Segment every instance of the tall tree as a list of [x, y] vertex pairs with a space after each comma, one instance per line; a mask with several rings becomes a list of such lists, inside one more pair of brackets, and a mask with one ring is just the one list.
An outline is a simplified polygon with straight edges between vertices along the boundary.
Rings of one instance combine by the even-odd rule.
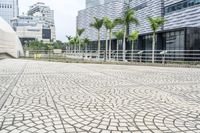
[[67, 41], [68, 39], [67, 46], [69, 50], [71, 50], [71, 46], [70, 41], [72, 38], [72, 36], [68, 35], [66, 35]]
[[83, 45], [85, 48], [85, 56], [87, 59], [87, 55], [88, 51], [87, 52], [87, 47], [90, 42], [91, 41], [87, 38], [84, 38], [83, 41]]
[[129, 26], [129, 24], [132, 24], [130, 23], [137, 25], [139, 24], [139, 22], [137, 18], [136, 19], [134, 10], [128, 8], [125, 12], [123, 18], [119, 18], [116, 20], [119, 24], [123, 24], [124, 26], [124, 30], [123, 45], [123, 61], [127, 60], [126, 59], [126, 44], [127, 30]]
[[105, 48], [106, 46], [105, 51], [105, 61], [107, 61], [107, 57], [108, 53], [107, 55], [108, 47], [108, 30], [109, 28], [107, 24], [107, 20], [110, 18], [107, 17], [102, 18], [104, 19], [104, 25], [106, 29], [106, 44]]
[[[81, 29], [77, 29], [77, 35], [79, 40], [81, 40], [81, 36], [85, 31], [85, 29], [83, 28]], [[79, 53], [81, 50], [81, 41], [79, 41]]]
[[68, 40], [69, 42], [72, 38], [72, 36], [66, 35], [66, 37]]
[[102, 19], [101, 19], [94, 17], [95, 21], [89, 25], [94, 28], [98, 31], [98, 60], [100, 57], [100, 48], [101, 44], [100, 39], [100, 29], [102, 28], [104, 20]]
[[[112, 44], [112, 30], [116, 27], [117, 23], [117, 21], [116, 20], [112, 20], [107, 17], [104, 17], [104, 26], [106, 27], [107, 31], [109, 31], [109, 57], [109, 61], [111, 61], [111, 52], [112, 46], [111, 48]], [[106, 57], [107, 55], [107, 50], [106, 51]], [[106, 46], [106, 50], [107, 49], [107, 45]], [[106, 59], [107, 61], [107, 56]], [[107, 44], [108, 44], [107, 42], [106, 44]], [[107, 33], [106, 34], [107, 36]]]
[[134, 44], [136, 40], [137, 40], [139, 35], [139, 31], [132, 31], [132, 33], [130, 34], [128, 39], [131, 41], [132, 41], [131, 50], [131, 61], [133, 61], [133, 56]]
[[73, 45], [74, 49], [75, 54], [76, 52], [77, 47], [76, 49], [77, 44], [79, 44], [79, 42], [80, 42], [78, 37], [76, 36], [74, 37], [72, 37], [71, 41], [70, 39], [70, 44]]
[[117, 62], [119, 59], [119, 42], [121, 39], [122, 41], [124, 36], [124, 32], [125, 31], [121, 30], [117, 32], [114, 32], [114, 36], [116, 37], [117, 41]]
[[73, 39], [73, 36], [69, 41], [70, 48], [70, 52], [73, 52], [74, 51], [74, 47], [75, 43]]
[[155, 61], [155, 51], [156, 37], [156, 31], [165, 23], [165, 19], [161, 17], [157, 17], [153, 18], [152, 17], [148, 17], [148, 20], [151, 28], [153, 32], [152, 41], [152, 63], [156, 62]]

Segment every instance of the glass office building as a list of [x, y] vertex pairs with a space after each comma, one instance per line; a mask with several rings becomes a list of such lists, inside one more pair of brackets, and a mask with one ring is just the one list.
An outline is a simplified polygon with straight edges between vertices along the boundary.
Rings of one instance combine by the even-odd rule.
[[[123, 16], [124, 12], [126, 11], [127, 7], [135, 11], [135, 16], [139, 21], [140, 25], [130, 24], [127, 30], [130, 33], [135, 30], [140, 32], [139, 38], [135, 47], [135, 50], [152, 50], [152, 31], [149, 23], [147, 20], [148, 17], [162, 17], [166, 20], [165, 24], [158, 29], [156, 39], [156, 50], [180, 50], [178, 51], [187, 50], [200, 50], [200, 44], [199, 46], [200, 38], [200, 0], [139, 0], [104, 0], [103, 4], [100, 4], [100, 1], [94, 0], [93, 2], [99, 2], [95, 4], [89, 8], [79, 11], [77, 19], [77, 24], [78, 28], [82, 28], [86, 29], [86, 30], [83, 36], [88, 38], [96, 45], [90, 44], [97, 47], [97, 42], [96, 31], [88, 25], [94, 21], [93, 17], [101, 18], [106, 16], [114, 20], [115, 19]], [[101, 37], [102, 45], [105, 44], [105, 39], [106, 31], [104, 27], [101, 30]], [[116, 51], [116, 39], [113, 35], [113, 43], [112, 49]], [[126, 49], [129, 50], [131, 49], [131, 43], [126, 42]], [[123, 27], [118, 26], [112, 31], [114, 32], [122, 29]], [[86, 0], [88, 1], [92, 2], [91, 0]], [[103, 45], [102, 48], [103, 51]], [[122, 48], [122, 46], [119, 47]]]
[[128, 3], [129, 0], [86, 0], [86, 8], [89, 8], [101, 5], [106, 4], [112, 2], [124, 2]]
[[104, 4], [104, 0], [86, 0], [86, 8], [94, 7], [95, 6], [99, 5]]
[[10, 24], [10, 22], [13, 18], [18, 16], [19, 14], [18, 0], [0, 0], [0, 16]]

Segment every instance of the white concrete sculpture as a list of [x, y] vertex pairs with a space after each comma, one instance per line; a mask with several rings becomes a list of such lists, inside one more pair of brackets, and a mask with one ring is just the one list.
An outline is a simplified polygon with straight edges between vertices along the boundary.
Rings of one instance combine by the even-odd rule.
[[0, 17], [0, 54], [7, 54], [12, 57], [17, 58], [20, 56], [23, 56], [24, 54], [21, 42], [20, 41], [14, 30], [12, 28], [5, 20]]

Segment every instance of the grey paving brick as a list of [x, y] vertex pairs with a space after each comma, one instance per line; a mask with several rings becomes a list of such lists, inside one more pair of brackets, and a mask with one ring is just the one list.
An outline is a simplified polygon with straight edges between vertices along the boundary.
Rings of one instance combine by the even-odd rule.
[[151, 132], [160, 133], [182, 132], [187, 133], [200, 133], [200, 69], [186, 68], [153, 67], [145, 66], [100, 65], [96, 64], [70, 64], [38, 61], [5, 59], [0, 61], [0, 87], [1, 91], [0, 98], [0, 133], [8, 132], [15, 133], [21, 132], [42, 133], [88, 133], [133, 133], [147, 133]]

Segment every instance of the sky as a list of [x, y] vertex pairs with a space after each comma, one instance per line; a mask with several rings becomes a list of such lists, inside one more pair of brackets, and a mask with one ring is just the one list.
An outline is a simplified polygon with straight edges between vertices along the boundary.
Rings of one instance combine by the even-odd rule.
[[35, 3], [38, 2], [42, 2], [49, 6], [50, 6], [50, 8], [54, 10], [55, 15], [55, 19], [56, 31], [57, 40], [60, 40], [64, 42], [67, 40], [65, 36], [68, 35], [75, 35], [76, 29], [76, 17], [78, 13], [78, 11], [85, 8], [85, 0], [19, 0], [19, 2], [20, 16], [22, 13], [26, 13], [30, 6]]

